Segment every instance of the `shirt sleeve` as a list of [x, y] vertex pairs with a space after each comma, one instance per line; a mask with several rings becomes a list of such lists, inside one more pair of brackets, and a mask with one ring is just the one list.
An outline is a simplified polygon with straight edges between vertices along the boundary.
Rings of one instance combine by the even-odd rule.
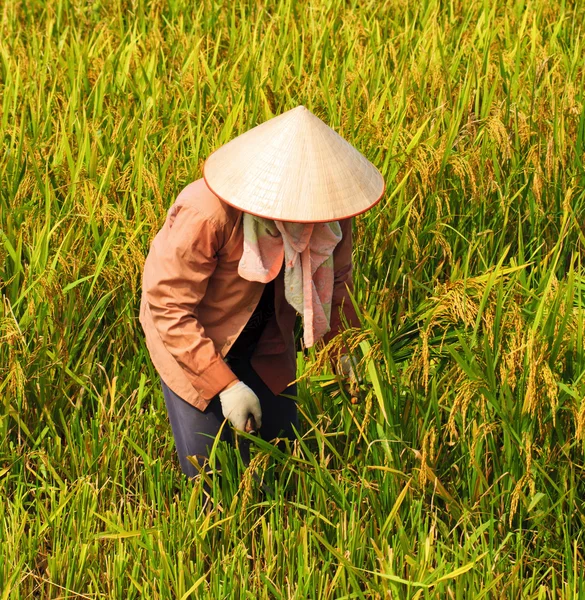
[[332, 329], [323, 337], [325, 344], [342, 330], [342, 313], [350, 327], [360, 327], [360, 322], [348, 293], [353, 292], [352, 237], [352, 228], [353, 218], [340, 220], [342, 238], [333, 253], [334, 259], [334, 283], [330, 324]]
[[204, 400], [210, 400], [231, 382], [238, 379], [224, 361], [198, 319], [198, 306], [206, 291], [209, 280], [216, 267], [217, 257], [224, 235], [221, 225], [191, 207], [182, 206], [170, 226], [165, 226], [158, 234], [156, 244], [152, 244], [144, 267], [143, 288], [155, 326], [164, 345], [182, 368], [192, 385]]

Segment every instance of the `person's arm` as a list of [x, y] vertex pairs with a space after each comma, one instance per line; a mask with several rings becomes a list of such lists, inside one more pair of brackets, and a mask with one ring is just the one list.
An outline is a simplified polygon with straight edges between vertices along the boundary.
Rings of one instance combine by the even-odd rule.
[[164, 237], [152, 245], [144, 268], [143, 287], [154, 324], [165, 346], [181, 366], [193, 386], [204, 400], [210, 400], [221, 391], [237, 383], [238, 379], [224, 361], [198, 319], [198, 306], [206, 291], [209, 280], [216, 267], [217, 254], [223, 243], [225, 232], [219, 223], [201, 214], [193, 207], [183, 206], [178, 212], [171, 226], [163, 229]]
[[342, 238], [333, 252], [334, 260], [334, 282], [330, 323], [331, 329], [323, 338], [324, 343], [327, 343], [342, 330], [342, 321], [341, 314], [343, 314], [350, 327], [360, 327], [360, 322], [349, 296], [349, 292], [353, 292], [352, 263], [352, 224], [353, 218], [340, 220]]

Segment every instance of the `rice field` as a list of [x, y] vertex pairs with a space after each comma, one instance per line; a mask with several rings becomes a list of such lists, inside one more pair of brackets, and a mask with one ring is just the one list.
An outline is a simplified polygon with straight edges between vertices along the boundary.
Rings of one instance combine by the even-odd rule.
[[[585, 95], [585, 4], [577, 0], [353, 0], [193, 2], [182, 0], [3, 0], [0, 11], [0, 600], [39, 598], [178, 599], [585, 599]], [[359, 381], [349, 384], [333, 374], [330, 358], [336, 348], [298, 350], [300, 419], [298, 440], [283, 450], [255, 440], [252, 467], [245, 469], [236, 450], [218, 444], [213, 457], [212, 500], [206, 502], [203, 478], [190, 483], [181, 477], [157, 375], [150, 362], [138, 321], [141, 273], [148, 247], [180, 189], [201, 175], [202, 163], [212, 150], [258, 123], [302, 103], [363, 152], [382, 171], [388, 188], [383, 202], [355, 222], [355, 296], [363, 326], [344, 335], [357, 357]]]

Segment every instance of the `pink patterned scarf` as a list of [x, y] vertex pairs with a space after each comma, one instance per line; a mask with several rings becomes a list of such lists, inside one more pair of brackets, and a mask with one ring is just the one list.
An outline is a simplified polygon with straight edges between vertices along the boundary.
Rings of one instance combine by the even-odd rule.
[[330, 328], [331, 305], [333, 290], [334, 274], [333, 251], [342, 238], [339, 222], [309, 224], [282, 222], [265, 219], [244, 213], [243, 217], [244, 239], [243, 254], [238, 267], [239, 275], [248, 280], [266, 283], [277, 277], [284, 259], [285, 267], [285, 297], [287, 302], [303, 316], [304, 341], [307, 348], [315, 344]]

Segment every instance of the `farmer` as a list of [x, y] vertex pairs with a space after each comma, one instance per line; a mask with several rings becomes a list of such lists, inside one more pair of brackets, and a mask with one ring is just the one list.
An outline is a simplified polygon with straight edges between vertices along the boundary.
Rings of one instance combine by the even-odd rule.
[[381, 198], [385, 186], [381, 175], [367, 159], [302, 105], [245, 132], [210, 155], [204, 164], [203, 177], [185, 187], [169, 210], [165, 224], [153, 240], [144, 268], [140, 317], [151, 358], [161, 378], [164, 397], [182, 470], [189, 477], [199, 473], [187, 457], [192, 456], [203, 464], [219, 431], [223, 439], [231, 442], [231, 430], [222, 424], [226, 418], [236, 430], [244, 430], [247, 423], [254, 423], [263, 439], [293, 438], [293, 426], [297, 426], [296, 393], [296, 357], [294, 328], [297, 312], [302, 316], [305, 346], [310, 347], [321, 338], [326, 341], [339, 332], [343, 314], [352, 327], [359, 323], [348, 294], [352, 287], [352, 216], [368, 210]]

